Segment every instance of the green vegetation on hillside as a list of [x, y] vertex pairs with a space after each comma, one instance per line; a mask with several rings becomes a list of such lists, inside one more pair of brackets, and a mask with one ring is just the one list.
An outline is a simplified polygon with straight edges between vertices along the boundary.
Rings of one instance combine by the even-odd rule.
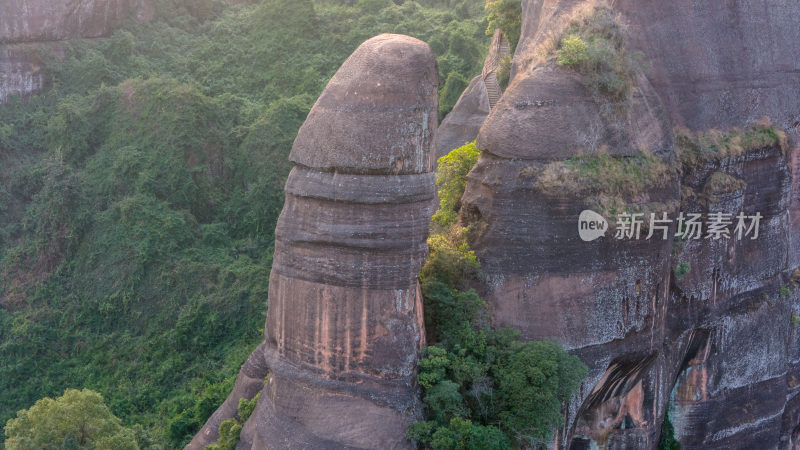
[[556, 344], [548, 342], [522, 342], [519, 332], [508, 329], [493, 329], [490, 325], [487, 305], [471, 286], [479, 280], [480, 265], [467, 240], [469, 230], [456, 224], [458, 203], [464, 191], [465, 177], [477, 159], [479, 152], [472, 143], [440, 158], [437, 179], [442, 208], [448, 208], [447, 214], [437, 213], [439, 220], [434, 227], [444, 229], [429, 238], [430, 255], [420, 274], [425, 312], [425, 324], [429, 342], [436, 344], [426, 348], [419, 364], [418, 381], [423, 390], [425, 420], [412, 425], [406, 435], [424, 448], [445, 449], [501, 449], [534, 446], [548, 442], [553, 430], [563, 424], [562, 407], [574, 394], [587, 370], [577, 357], [571, 356]]
[[5, 428], [6, 439], [5, 448], [9, 450], [46, 449], [93, 449], [135, 450], [139, 448], [134, 431], [122, 426], [120, 419], [113, 415], [105, 404], [101, 395], [88, 389], [80, 390], [68, 389], [62, 396], [55, 399], [47, 397], [38, 401], [28, 409], [19, 411], [16, 418], [9, 420]]
[[238, 5], [221, 1], [156, 0], [157, 19], [149, 23], [130, 22], [108, 38], [65, 42], [63, 58], [41, 49], [41, 59], [52, 79], [49, 90], [26, 101], [17, 99], [0, 108], [0, 425], [43, 397], [60, 395], [66, 388], [89, 388], [102, 394], [111, 410], [127, 427], [138, 423], [154, 448], [182, 447], [229, 394], [239, 367], [262, 337], [275, 222], [283, 204], [283, 185], [290, 166], [286, 159], [297, 131], [330, 77], [361, 42], [383, 32], [405, 33], [427, 41], [437, 55], [442, 79], [467, 80], [479, 73], [488, 43], [483, 5], [469, 0], [428, 0], [397, 2], [389, 0], [266, 0]]

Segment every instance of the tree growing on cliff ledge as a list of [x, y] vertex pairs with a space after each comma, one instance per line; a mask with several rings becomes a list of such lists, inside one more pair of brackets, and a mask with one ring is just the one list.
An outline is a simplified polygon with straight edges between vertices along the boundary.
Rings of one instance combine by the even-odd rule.
[[508, 329], [496, 330], [490, 327], [487, 304], [470, 286], [478, 282], [480, 265], [468, 242], [469, 229], [457, 224], [460, 199], [464, 192], [466, 176], [478, 159], [481, 151], [471, 142], [438, 160], [437, 186], [442, 208], [433, 217], [434, 229], [443, 231], [431, 235], [428, 241], [430, 254], [420, 274], [425, 311], [425, 323], [429, 341], [436, 345], [426, 348], [419, 364], [418, 381], [422, 388], [426, 420], [412, 424], [406, 436], [425, 448], [442, 449], [499, 449], [535, 446], [549, 441], [553, 430], [559, 428], [563, 423], [562, 405], [570, 400], [586, 373], [586, 368], [578, 358], [569, 354], [556, 344], [549, 342], [522, 342], [519, 331]]

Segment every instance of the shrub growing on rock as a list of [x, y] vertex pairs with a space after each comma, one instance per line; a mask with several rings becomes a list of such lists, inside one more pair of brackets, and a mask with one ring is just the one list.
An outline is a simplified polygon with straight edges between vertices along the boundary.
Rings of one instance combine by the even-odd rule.
[[448, 227], [456, 223], [461, 200], [466, 186], [466, 176], [475, 164], [480, 155], [480, 151], [474, 142], [466, 144], [452, 151], [438, 160], [438, 168], [436, 176], [436, 180], [440, 202], [440, 207], [433, 217], [433, 222], [444, 228]]
[[[556, 344], [547, 342], [522, 342], [519, 332], [508, 329], [496, 330], [489, 325], [489, 311], [486, 303], [470, 285], [478, 284], [480, 265], [468, 242], [468, 229], [456, 224], [460, 198], [464, 191], [466, 175], [476, 162], [479, 152], [473, 143], [455, 150], [439, 160], [438, 184], [441, 207], [433, 219], [444, 230], [429, 237], [430, 254], [420, 274], [425, 312], [425, 323], [429, 341], [436, 345], [425, 348], [418, 367], [418, 382], [422, 388], [426, 420], [413, 424], [407, 431], [408, 438], [427, 448], [442, 449], [503, 449], [515, 446], [534, 446], [548, 441], [553, 430], [562, 424], [562, 404], [569, 400], [585, 375], [586, 368], [577, 357], [568, 354]], [[442, 214], [445, 207], [450, 215]]]
[[626, 46], [626, 35], [624, 27], [610, 9], [603, 7], [598, 7], [588, 14], [580, 15], [573, 20], [562, 39], [556, 52], [558, 65], [572, 68], [583, 76], [586, 87], [615, 101], [626, 100], [634, 83], [637, 55], [629, 52]]

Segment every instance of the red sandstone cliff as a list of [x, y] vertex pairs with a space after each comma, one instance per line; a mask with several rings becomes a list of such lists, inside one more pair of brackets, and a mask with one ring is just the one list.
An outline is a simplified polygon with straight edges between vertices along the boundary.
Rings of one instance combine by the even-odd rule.
[[[428, 227], [434, 207], [433, 140], [436, 132], [438, 75], [434, 56], [426, 43], [401, 35], [380, 35], [362, 44], [338, 70], [309, 114], [294, 143], [290, 158], [296, 164], [286, 184], [286, 201], [276, 229], [276, 247], [269, 287], [269, 305], [266, 324], [266, 344], [251, 357], [265, 359], [270, 375], [253, 414], [244, 426], [238, 448], [406, 448], [405, 430], [420, 414], [415, 370], [424, 337], [421, 297], [417, 277], [427, 254]], [[216, 428], [227, 410], [224, 405], [187, 448], [201, 448], [216, 439]], [[227, 404], [234, 404], [241, 397], [251, 396], [242, 377]]]
[[[440, 146], [458, 145], [476, 136], [483, 154], [470, 175], [462, 203], [461, 222], [473, 226], [471, 239], [488, 279], [485, 290], [495, 324], [517, 327], [527, 339], [555, 339], [580, 357], [591, 369], [577, 397], [565, 408], [566, 425], [554, 435], [553, 448], [655, 448], [667, 410], [684, 448], [797, 448], [800, 443], [800, 327], [800, 295], [797, 288], [800, 258], [800, 152], [797, 146], [800, 115], [800, 10], [790, 0], [646, 1], [523, 0], [523, 35], [515, 53], [511, 85], [493, 108], [481, 83], [474, 80], [454, 111]], [[286, 186], [287, 202], [277, 230], [276, 258], [272, 276], [266, 350], [261, 350], [274, 373], [242, 435], [241, 448], [292, 447], [403, 447], [402, 429], [414, 415], [413, 367], [421, 334], [414, 280], [421, 261], [432, 192], [428, 147], [436, 110], [429, 57], [421, 44], [402, 38], [382, 37], [368, 42], [345, 64], [321, 98], [299, 136], [292, 157], [297, 164]], [[672, 214], [725, 212], [763, 215], [760, 239], [749, 241], [676, 241], [674, 224], [666, 240], [615, 240], [611, 235], [588, 244], [577, 237], [577, 217], [587, 207], [609, 212], [615, 208]], [[588, 75], [556, 63], [554, 56], [565, 30], [599, 12], [606, 30], [621, 38], [636, 64], [625, 74], [627, 86], [611, 97], [592, 88]], [[695, 135], [719, 136], [766, 118], [771, 118], [777, 138], [722, 154], [692, 156]], [[638, 171], [611, 188], [564, 165], [564, 160], [598, 157], [611, 166], [636, 162]], [[189, 447], [198, 448], [211, 441], [225, 405]], [[244, 375], [226, 405], [256, 392]], [[375, 51], [388, 42], [400, 53]], [[398, 63], [415, 54], [415, 64]]]
[[[553, 445], [560, 448], [654, 448], [668, 404], [678, 438], [685, 448], [796, 448], [800, 442], [800, 333], [792, 318], [800, 309], [797, 288], [789, 297], [779, 294], [800, 262], [797, 125], [800, 114], [800, 11], [793, 2], [736, 0], [713, 2], [523, 0], [523, 34], [516, 53], [512, 83], [479, 132], [478, 145], [484, 153], [468, 178], [461, 220], [474, 226], [473, 245], [489, 278], [487, 290], [495, 324], [516, 326], [529, 339], [554, 338], [575, 352], [591, 368], [580, 395], [567, 409], [568, 424], [559, 432]], [[675, 213], [680, 203], [684, 212], [762, 213], [762, 236], [756, 241], [619, 241], [607, 237], [588, 244], [577, 239], [577, 216], [583, 208], [603, 204], [597, 189], [556, 189], [572, 184], [552, 177], [554, 164], [574, 156], [595, 154], [601, 149], [618, 159], [654, 155], [675, 173], [646, 180], [637, 192], [626, 192], [629, 206]], [[606, 101], [587, 88], [583, 75], [555, 63], [554, 53], [566, 27], [598, 6], [607, 6], [622, 28], [630, 52], [641, 52], [630, 95], [624, 102]], [[722, 157], [678, 162], [674, 131], [678, 126], [701, 132], [741, 128], [765, 116], [791, 137], [783, 149], [773, 144]], [[716, 172], [737, 180], [736, 188], [708, 198]], [[678, 263], [688, 272], [676, 276]]]

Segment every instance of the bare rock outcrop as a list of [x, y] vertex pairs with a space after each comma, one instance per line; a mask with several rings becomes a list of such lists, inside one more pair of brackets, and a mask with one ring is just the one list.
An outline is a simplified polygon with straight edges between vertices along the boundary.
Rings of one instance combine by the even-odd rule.
[[[800, 11], [789, 1], [664, 2], [627, 0], [612, 2], [569, 0], [523, 0], [523, 34], [515, 54], [511, 84], [480, 130], [477, 146], [484, 152], [470, 175], [462, 203], [462, 222], [473, 226], [472, 242], [487, 276], [486, 292], [495, 325], [517, 327], [527, 339], [556, 339], [580, 357], [591, 369], [581, 391], [565, 412], [568, 421], [552, 442], [555, 448], [655, 448], [667, 410], [684, 448], [797, 448], [800, 442], [799, 294], [794, 281], [799, 255], [797, 122], [800, 106], [798, 52]], [[607, 7], [623, 29], [630, 52], [641, 52], [629, 97], [606, 101], [590, 89], [580, 73], [553, 61], [561, 38], [575, 16], [590, 14], [597, 7]], [[613, 224], [616, 209], [659, 213], [729, 213], [762, 214], [759, 239], [676, 241], [674, 221], [666, 240], [652, 239], [615, 239], [613, 230], [595, 242], [582, 242], [577, 235], [578, 215], [586, 208], [602, 211]], [[720, 134], [755, 122], [768, 115], [778, 133], [787, 131], [788, 143], [770, 142], [718, 157], [689, 161], [679, 160], [680, 146], [675, 139], [675, 127]], [[637, 170], [628, 174], [628, 184], [605, 187], [602, 177], [635, 162]], [[718, 179], [729, 180], [727, 189], [713, 193]]]
[[420, 415], [415, 369], [424, 338], [421, 298], [417, 277], [427, 254], [427, 234], [434, 207], [433, 142], [436, 130], [438, 75], [434, 56], [426, 43], [402, 35], [380, 35], [362, 44], [339, 69], [311, 111], [296, 140], [289, 158], [296, 164], [287, 181], [285, 206], [277, 224], [275, 255], [270, 280], [265, 346], [259, 352], [271, 372], [253, 414], [243, 427], [238, 448], [408, 448], [404, 429]]
[[475, 140], [483, 123], [502, 95], [502, 90], [498, 80], [498, 70], [503, 59], [509, 56], [509, 42], [498, 28], [495, 33], [481, 74], [472, 79], [470, 83], [450, 112], [445, 118], [439, 128], [436, 145], [436, 154], [437, 158], [445, 155], [452, 150]]
[[146, 21], [152, 19], [155, 11], [149, 0], [7, 0], [0, 3], [0, 104], [5, 103], [10, 95], [26, 96], [39, 91], [45, 86], [46, 78], [36, 58], [37, 48], [34, 43], [52, 48], [57, 42], [77, 37], [92, 38], [107, 36], [126, 19], [131, 18]]
[[16, 44], [12, 45], [0, 45], [0, 104], [6, 103], [11, 95], [25, 96], [43, 90], [45, 83], [45, 75], [37, 58], [31, 57], [31, 53], [35, 50], [28, 44]]
[[12, 43], [58, 41], [76, 37], [94, 38], [109, 35], [123, 20], [132, 17], [142, 20], [151, 20], [153, 12], [152, 7], [146, 0], [11, 0], [0, 3], [0, 44]]

